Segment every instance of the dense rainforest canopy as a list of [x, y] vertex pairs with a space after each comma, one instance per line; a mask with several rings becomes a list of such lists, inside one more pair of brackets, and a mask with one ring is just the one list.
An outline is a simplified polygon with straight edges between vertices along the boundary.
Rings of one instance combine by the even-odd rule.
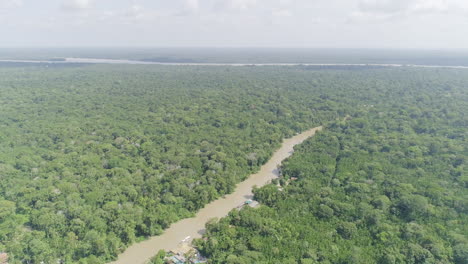
[[338, 121], [328, 125], [321, 133], [296, 147], [293, 156], [284, 162], [281, 169], [283, 175], [272, 184], [254, 191], [255, 197], [264, 205], [258, 209], [233, 210], [227, 218], [207, 224], [208, 232], [204, 240], [197, 241], [200, 248], [210, 258], [212, 263], [339, 263], [379, 263], [383, 264], [404, 263], [412, 264], [449, 263], [468, 264], [468, 143], [468, 120], [466, 116], [468, 109], [467, 83], [463, 86], [439, 83], [413, 83], [414, 78], [400, 79], [402, 75], [394, 75], [394, 80], [385, 84], [386, 101], [381, 101], [343, 121]]
[[[351, 115], [351, 121], [329, 125], [329, 132], [306, 144], [284, 167], [283, 193], [271, 186], [257, 190], [256, 197], [266, 205], [258, 210], [243, 210], [237, 215], [254, 215], [253, 220], [275, 222], [279, 229], [263, 230], [252, 223], [244, 227], [228, 218], [210, 227], [209, 240], [202, 248], [216, 262], [249, 260], [253, 256], [259, 261], [273, 262], [277, 260], [321, 259], [343, 248], [342, 260], [354, 250], [366, 252], [363, 257], [373, 259], [384, 250], [393, 250], [395, 259], [399, 260], [407, 253], [398, 251], [408, 241], [426, 255], [428, 250], [436, 260], [455, 260], [466, 244], [466, 166], [466, 121], [468, 71], [453, 70], [369, 67], [226, 67], [99, 65], [67, 65], [51, 67], [47, 65], [3, 65], [0, 70], [0, 250], [9, 253], [11, 263], [55, 263], [59, 260], [66, 263], [101, 263], [111, 260], [131, 243], [162, 232], [172, 222], [191, 215], [210, 201], [232, 191], [235, 186], [267, 160], [283, 138], [312, 127]], [[413, 223], [435, 241], [426, 243], [418, 237], [404, 237], [402, 229]], [[333, 234], [335, 225], [344, 224], [353, 234], [347, 239]], [[326, 248], [320, 251], [312, 238], [319, 226], [328, 232], [319, 232]], [[404, 201], [426, 205], [422, 212], [404, 211]], [[384, 227], [366, 228], [370, 217], [378, 213]], [[388, 232], [386, 240], [396, 243], [392, 246], [376, 241], [376, 233]], [[326, 144], [327, 158], [315, 148], [313, 144]], [[307, 255], [299, 249], [295, 241], [307, 242]], [[291, 209], [289, 214], [281, 213], [280, 201]], [[441, 253], [435, 253], [428, 248], [429, 243], [439, 246]], [[322, 209], [328, 216], [314, 218], [317, 209]], [[232, 222], [234, 233], [226, 235], [228, 222]], [[303, 237], [294, 237], [299, 226], [304, 230]], [[384, 180], [390, 190], [399, 189], [392, 194], [385, 193]], [[374, 205], [374, 199], [382, 198], [382, 208]], [[241, 242], [253, 238], [258, 246]], [[430, 189], [438, 198], [431, 198], [425, 189]], [[266, 254], [270, 248], [282, 254]], [[287, 185], [292, 176], [300, 179]], [[212, 243], [217, 236], [222, 237], [216, 245]], [[234, 243], [224, 245], [225, 237]], [[368, 243], [378, 244], [372, 251]], [[282, 215], [283, 219], [274, 219], [274, 215]], [[326, 246], [337, 242], [333, 249]]]

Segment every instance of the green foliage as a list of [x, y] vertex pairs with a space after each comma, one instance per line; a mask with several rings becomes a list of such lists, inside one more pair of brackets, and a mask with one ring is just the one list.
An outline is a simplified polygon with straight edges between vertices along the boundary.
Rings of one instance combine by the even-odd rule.
[[[330, 131], [314, 140], [316, 154], [290, 159], [283, 168], [283, 193], [273, 186], [256, 190], [256, 197], [269, 207], [232, 213], [234, 229], [225, 220], [212, 224], [212, 233], [229, 231], [226, 239], [209, 239], [203, 247], [216, 260], [237, 263], [261, 263], [368, 262], [375, 257], [370, 238], [379, 240], [375, 250], [393, 252], [385, 261], [398, 263], [410, 254], [415, 261], [429, 257], [427, 249], [436, 260], [464, 261], [466, 237], [467, 194], [458, 190], [467, 186], [466, 165], [466, 92], [467, 73], [461, 70], [362, 68], [324, 70], [316, 67], [182, 67], [132, 65], [56, 66], [49, 68], [42, 65], [23, 67], [0, 67], [0, 249], [9, 253], [11, 263], [101, 263], [112, 260], [130, 244], [149, 236], [159, 234], [173, 222], [192, 215], [210, 201], [233, 191], [235, 185], [257, 169], [268, 160], [283, 138], [312, 127], [351, 115], [353, 119], [330, 125]], [[238, 243], [245, 231], [239, 231], [236, 226], [255, 227], [252, 238]], [[397, 239], [404, 236], [415, 245], [402, 252]], [[284, 218], [295, 219], [288, 222], [278, 218], [278, 209]], [[429, 226], [418, 221], [425, 218], [433, 224]], [[433, 219], [445, 219], [444, 224]]]
[[313, 96], [302, 98], [304, 94], [325, 87], [310, 88], [303, 85], [309, 79], [307, 70], [303, 72], [304, 79], [292, 87], [285, 78], [290, 74], [279, 68], [259, 69], [225, 67], [218, 68], [208, 67], [111, 66], [107, 65], [50, 67], [41, 66], [0, 67], [0, 249], [8, 251], [11, 263], [64, 260], [68, 263], [100, 263], [111, 260], [128, 245], [149, 236], [159, 234], [173, 222], [191, 215], [210, 201], [233, 191], [234, 186], [266, 162], [283, 138], [338, 117], [334, 110], [322, 110], [328, 103]]
[[[273, 184], [255, 190], [255, 198], [263, 205], [257, 209], [248, 208], [231, 212], [229, 216], [207, 227], [206, 240], [197, 241], [198, 246], [210, 259], [212, 263], [226, 263], [229, 259], [242, 258], [248, 263], [428, 263], [468, 263], [468, 212], [462, 200], [468, 196], [466, 185], [468, 146], [466, 142], [468, 120], [465, 113], [468, 108], [468, 96], [465, 86], [447, 88], [439, 82], [426, 83], [418, 80], [417, 76], [404, 76], [396, 74], [393, 81], [376, 80], [377, 86], [385, 85], [385, 100], [351, 116], [351, 120], [334, 122], [323, 131], [296, 148], [294, 155], [283, 163], [281, 177], [276, 183], [281, 183], [281, 188]], [[366, 95], [368, 104], [381, 97], [371, 92]], [[355, 99], [355, 106], [364, 102]], [[248, 245], [243, 249], [237, 245]], [[294, 177], [298, 180], [287, 181]], [[439, 77], [440, 72], [433, 72]]]
[[150, 260], [149, 264], [164, 264], [165, 262], [166, 252], [164, 250], [160, 250], [157, 254], [157, 255], [155, 256]]

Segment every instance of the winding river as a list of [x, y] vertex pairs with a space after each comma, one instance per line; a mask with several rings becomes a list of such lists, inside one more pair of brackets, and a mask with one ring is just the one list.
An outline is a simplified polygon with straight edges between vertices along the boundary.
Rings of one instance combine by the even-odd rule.
[[262, 166], [259, 172], [251, 175], [244, 181], [238, 184], [234, 192], [210, 203], [198, 212], [195, 217], [181, 220], [173, 224], [160, 235], [152, 237], [150, 239], [132, 245], [126, 251], [119, 255], [117, 260], [112, 264], [143, 264], [156, 254], [160, 250], [171, 250], [177, 248], [183, 239], [188, 242], [195, 238], [200, 238], [204, 231], [205, 223], [209, 220], [216, 217], [218, 218], [226, 216], [231, 210], [241, 205], [247, 200], [253, 198], [252, 189], [253, 186], [263, 186], [278, 176], [277, 166], [281, 164], [281, 162], [292, 154], [294, 146], [301, 143], [308, 138], [312, 136], [318, 131], [322, 129], [321, 126], [306, 131], [291, 138], [284, 140], [280, 148], [276, 151], [268, 162]]

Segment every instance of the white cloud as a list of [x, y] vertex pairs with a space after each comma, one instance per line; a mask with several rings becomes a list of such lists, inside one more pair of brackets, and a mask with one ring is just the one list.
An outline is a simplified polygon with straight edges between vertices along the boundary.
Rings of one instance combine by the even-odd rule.
[[272, 11], [272, 15], [278, 17], [292, 17], [293, 15], [291, 11], [287, 9], [276, 9]]
[[442, 0], [427, 0], [423, 1], [415, 1], [414, 5], [412, 7], [414, 10], [419, 11], [425, 11], [440, 12], [444, 12], [448, 10], [449, 9], [449, 5], [448, 1]]
[[230, 6], [231, 8], [236, 9], [240, 9], [240, 10], [252, 8], [256, 6], [257, 4], [257, 0], [231, 0], [230, 2], [229, 0]]
[[258, 1], [256, 0], [216, 0], [214, 6], [216, 10], [229, 11], [242, 11], [247, 10], [253, 8], [257, 5]]
[[62, 8], [69, 11], [76, 11], [85, 10], [91, 8], [93, 1], [91, 0], [67, 0], [62, 3]]
[[411, 5], [412, 0], [361, 0], [358, 5], [359, 11], [365, 13], [375, 13], [394, 14], [406, 11]]
[[177, 5], [175, 6], [179, 7], [172, 10], [171, 9], [172, 16], [181, 17], [186, 16], [190, 16], [198, 13], [200, 8], [200, 4], [199, 0], [184, 0], [182, 1], [176, 1]]
[[171, 12], [176, 16], [190, 16], [195, 14], [202, 16], [225, 16], [226, 14], [235, 15], [252, 14], [258, 16], [272, 15], [275, 16], [293, 16], [293, 5], [297, 0], [175, 0], [172, 5], [172, 8], [178, 7]]
[[376, 13], [357, 11], [351, 13], [346, 20], [346, 22], [350, 23], [359, 22], [364, 22], [366, 23], [371, 21], [374, 22], [382, 22], [391, 21], [392, 19], [401, 18], [403, 14], [399, 13]]
[[468, 1], [464, 0], [418, 0], [413, 3], [412, 9], [417, 12], [436, 13], [446, 13], [461, 14], [465, 15], [468, 14]]
[[137, 19], [142, 17], [143, 15], [144, 17], [144, 8], [142, 6], [138, 5], [132, 5], [127, 12], [124, 13], [124, 15], [130, 17], [135, 18]]
[[20, 7], [23, 5], [23, 1], [21, 0], [0, 0], [0, 9], [7, 9], [11, 8]]
[[[108, 45], [205, 46], [288, 46], [321, 47], [420, 47], [439, 48], [468, 47], [468, 0], [168, 0], [0, 0], [0, 19], [3, 25], [13, 25], [0, 27], [0, 34], [10, 37], [2, 41], [1, 45]], [[55, 20], [48, 19], [55, 16]]]
[[187, 9], [193, 10], [197, 10], [199, 7], [199, 1], [197, 0], [186, 0], [185, 5]]
[[468, 0], [360, 0], [357, 5], [357, 11], [352, 12], [348, 20], [352, 21], [386, 20], [407, 18], [414, 15], [433, 14], [447, 13], [464, 15], [468, 14]]
[[160, 17], [160, 13], [137, 4], [133, 4], [125, 9], [117, 10], [107, 10], [100, 12], [96, 13], [97, 17], [97, 21], [104, 22], [111, 24], [126, 24], [126, 25], [144, 22], [150, 22], [156, 18]]
[[293, 3], [293, 0], [279, 0], [279, 3], [282, 5], [289, 5]]

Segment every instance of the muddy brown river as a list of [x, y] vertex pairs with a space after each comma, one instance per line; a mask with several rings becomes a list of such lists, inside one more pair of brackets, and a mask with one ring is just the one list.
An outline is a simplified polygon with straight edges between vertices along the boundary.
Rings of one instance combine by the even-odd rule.
[[321, 126], [306, 131], [291, 138], [284, 140], [280, 148], [276, 151], [268, 162], [262, 166], [259, 172], [251, 175], [244, 181], [238, 184], [234, 192], [208, 204], [197, 213], [195, 217], [181, 220], [173, 224], [160, 235], [152, 237], [147, 240], [132, 245], [126, 251], [119, 255], [117, 260], [112, 264], [143, 264], [156, 254], [160, 250], [171, 250], [176, 248], [183, 240], [190, 241], [195, 238], [200, 238], [204, 231], [205, 223], [209, 220], [216, 217], [218, 218], [226, 216], [231, 210], [241, 205], [247, 200], [253, 198], [252, 189], [253, 186], [263, 186], [278, 176], [277, 166], [281, 164], [281, 162], [292, 154], [294, 146], [301, 143], [308, 138], [312, 136], [318, 131], [322, 129]]

